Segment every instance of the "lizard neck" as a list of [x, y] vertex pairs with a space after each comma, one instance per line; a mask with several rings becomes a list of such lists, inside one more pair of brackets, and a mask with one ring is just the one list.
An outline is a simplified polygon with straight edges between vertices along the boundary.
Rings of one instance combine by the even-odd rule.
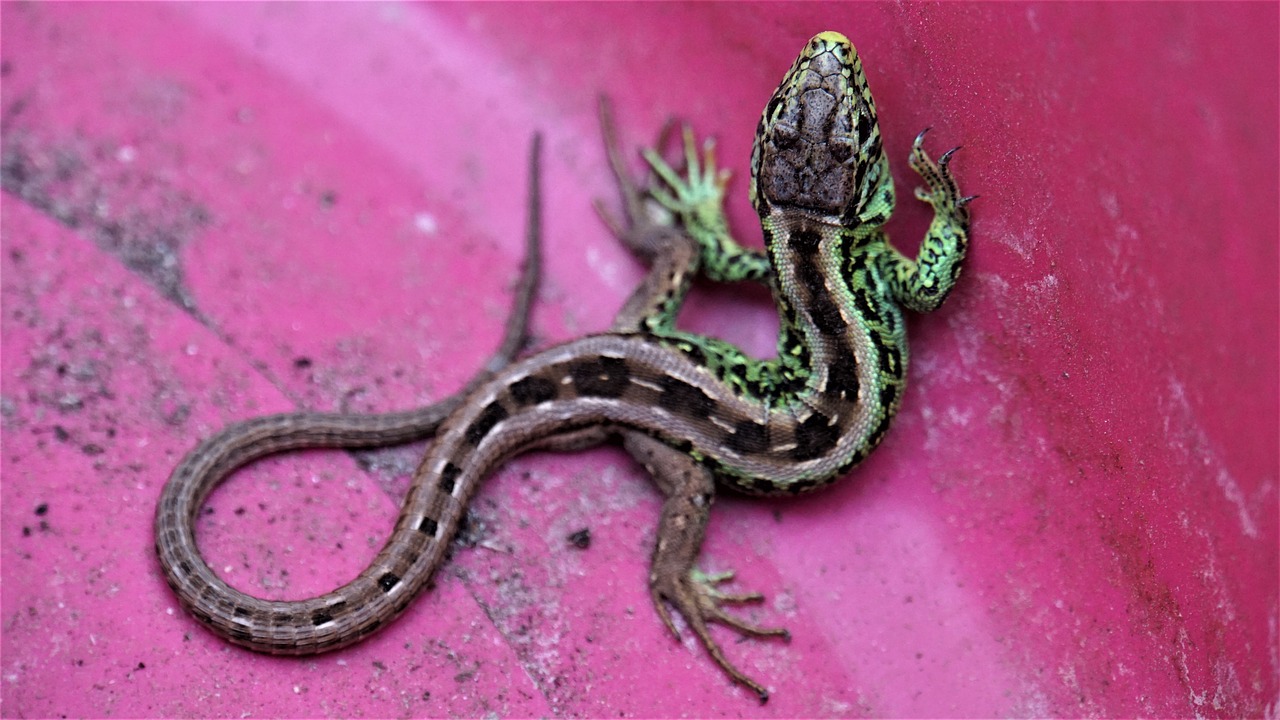
[[780, 376], [791, 379], [795, 398], [779, 397], [780, 405], [797, 401], [809, 407], [827, 407], [830, 411], [864, 413], [881, 407], [896, 408], [896, 386], [891, 397], [882, 392], [886, 383], [897, 386], [905, 372], [905, 342], [899, 310], [876, 291], [880, 280], [874, 273], [875, 236], [805, 212], [774, 207], [762, 219], [766, 245], [777, 277], [775, 295], [780, 314], [779, 352]]

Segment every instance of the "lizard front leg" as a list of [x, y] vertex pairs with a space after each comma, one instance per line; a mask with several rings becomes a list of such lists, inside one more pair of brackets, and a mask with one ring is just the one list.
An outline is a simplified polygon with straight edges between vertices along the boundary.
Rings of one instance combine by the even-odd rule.
[[922, 147], [927, 129], [919, 134], [914, 141], [909, 164], [925, 181], [926, 187], [917, 189], [915, 195], [920, 200], [928, 203], [934, 208], [934, 217], [914, 261], [885, 243], [886, 250], [877, 257], [882, 275], [887, 279], [892, 295], [903, 305], [918, 312], [929, 312], [940, 306], [956, 283], [967, 251], [969, 219], [968, 205], [976, 196], [962, 197], [948, 165], [958, 147], [946, 152], [935, 163]]

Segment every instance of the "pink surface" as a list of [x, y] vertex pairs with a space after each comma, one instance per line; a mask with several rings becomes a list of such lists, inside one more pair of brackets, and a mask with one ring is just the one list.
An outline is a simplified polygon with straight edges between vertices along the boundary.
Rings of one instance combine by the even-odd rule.
[[[3, 423], [3, 715], [337, 715], [1041, 715], [1274, 716], [1280, 691], [1277, 582], [1278, 370], [1277, 6], [1271, 4], [894, 6], [3, 4], [3, 344], [0, 407]], [[547, 274], [535, 326], [541, 344], [604, 328], [642, 271], [592, 215], [591, 197], [612, 197], [593, 112], [597, 90], [611, 92], [629, 145], [649, 140], [669, 112], [718, 138], [721, 160], [742, 174], [761, 105], [806, 38], [823, 28], [848, 33], [865, 60], [900, 189], [915, 185], [904, 162], [912, 137], [929, 125], [933, 150], [964, 144], [955, 166], [964, 189], [977, 194], [971, 261], [960, 288], [943, 311], [911, 320], [913, 365], [903, 413], [879, 453], [830, 491], [789, 503], [722, 497], [703, 559], [770, 597], [752, 618], [790, 627], [792, 643], [725, 641], [728, 655], [775, 692], [765, 708], [728, 682], [693, 643], [674, 643], [655, 617], [644, 584], [659, 498], [641, 471], [618, 450], [522, 457], [500, 470], [479, 494], [467, 544], [399, 622], [358, 647], [308, 660], [271, 658], [227, 646], [178, 609], [151, 554], [153, 502], [176, 461], [225, 422], [288, 408], [385, 410], [425, 403], [457, 389], [495, 346], [519, 263], [527, 144], [535, 128], [546, 132]], [[217, 493], [200, 525], [201, 546], [228, 580], [257, 594], [290, 598], [327, 590], [356, 574], [386, 536], [420, 447], [368, 454], [310, 453], [255, 465]], [[707, 287], [684, 316], [685, 325], [769, 353], [776, 324], [764, 293]], [[912, 248], [928, 219], [905, 192], [894, 237]], [[740, 179], [730, 206], [741, 235], [759, 242]], [[583, 552], [564, 537], [586, 526], [594, 542]]]

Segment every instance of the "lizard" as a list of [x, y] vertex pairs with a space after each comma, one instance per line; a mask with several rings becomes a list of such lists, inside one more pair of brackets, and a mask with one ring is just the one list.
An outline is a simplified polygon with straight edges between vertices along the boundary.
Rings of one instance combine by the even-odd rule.
[[[651, 593], [661, 620], [676, 633], [667, 603], [684, 618], [716, 663], [734, 680], [767, 701], [769, 691], [731, 664], [705, 626], [711, 620], [750, 635], [786, 635], [786, 630], [754, 626], [724, 611], [722, 604], [759, 601], [760, 594], [727, 594], [716, 587], [733, 575], [705, 575], [695, 568], [717, 483], [751, 495], [798, 495], [824, 487], [862, 461], [880, 442], [901, 402], [908, 361], [903, 308], [926, 313], [939, 307], [956, 284], [968, 246], [969, 198], [961, 195], [948, 165], [955, 148], [934, 161], [923, 148], [924, 131], [913, 142], [909, 165], [926, 181], [915, 196], [932, 206], [935, 215], [914, 260], [889, 245], [883, 226], [895, 207], [895, 192], [872, 98], [858, 54], [846, 36], [827, 30], [808, 41], [761, 113], [752, 154], [749, 194], [762, 226], [765, 251], [747, 250], [730, 235], [722, 204], [729, 174], [717, 169], [712, 147], [699, 154], [690, 130], [683, 132], [686, 175], [677, 174], [654, 150], [644, 154], [657, 179], [643, 194], [623, 179], [608, 122], [605, 135], [631, 227], [609, 223], [628, 246], [654, 261], [645, 282], [629, 299], [610, 331], [578, 338], [517, 360], [537, 265], [536, 232], [527, 234], [530, 255], [502, 348], [463, 392], [416, 413], [392, 413], [371, 432], [363, 416], [274, 415], [233, 426], [197, 447], [177, 468], [162, 492], [156, 513], [156, 548], [166, 580], [186, 609], [213, 631], [240, 646], [275, 654], [311, 654], [344, 647], [369, 635], [402, 613], [443, 561], [472, 493], [487, 474], [512, 456], [535, 449], [571, 450], [621, 435], [625, 447], [652, 473], [665, 497], [649, 576]], [[263, 455], [296, 447], [384, 445], [435, 433], [435, 441], [419, 465], [389, 540], [365, 570], [338, 590], [307, 600], [268, 603], [233, 589], [207, 568], [194, 541], [193, 518], [209, 492], [235, 468]], [[725, 341], [680, 331], [674, 322], [692, 281], [698, 273], [717, 281], [763, 282], [773, 290], [780, 323], [777, 358], [755, 360]], [[530, 229], [537, 218], [537, 136], [531, 154]], [[384, 428], [412, 425], [397, 435]]]

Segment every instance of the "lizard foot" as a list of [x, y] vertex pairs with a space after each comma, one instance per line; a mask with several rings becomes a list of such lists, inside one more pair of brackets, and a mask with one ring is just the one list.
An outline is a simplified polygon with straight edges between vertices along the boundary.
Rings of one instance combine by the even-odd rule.
[[737, 594], [721, 592], [716, 586], [733, 578], [734, 572], [707, 574], [691, 568], [687, 573], [661, 574], [655, 571], [650, 577], [650, 587], [655, 606], [664, 624], [679, 640], [679, 634], [665, 604], [670, 603], [683, 618], [715, 661], [732, 679], [755, 692], [763, 705], [770, 695], [764, 687], [744, 674], [727, 659], [719, 645], [711, 636], [707, 626], [707, 621], [716, 622], [729, 627], [744, 635], [761, 636], [778, 636], [790, 641], [790, 634], [786, 629], [761, 627], [747, 622], [726, 612], [720, 607], [724, 604], [742, 604], [763, 602], [764, 596], [759, 593], [745, 593]]
[[685, 217], [700, 212], [717, 216], [721, 211], [726, 187], [731, 175], [730, 171], [717, 169], [714, 142], [709, 139], [704, 143], [701, 157], [691, 128], [686, 125], [682, 131], [687, 179], [679, 175], [654, 149], [645, 149], [642, 154], [654, 171], [669, 189], [653, 185], [649, 191], [651, 197], [670, 210]]
[[950, 160], [959, 147], [954, 148], [946, 152], [935, 162], [923, 148], [923, 141], [930, 128], [926, 128], [915, 139], [909, 161], [910, 167], [916, 171], [926, 183], [927, 188], [917, 188], [914, 194], [917, 198], [932, 205], [938, 214], [948, 216], [958, 221], [968, 223], [968, 204], [978, 196], [962, 197], [949, 167]]
[[[618, 145], [616, 128], [611, 102], [602, 94], [599, 99], [599, 113], [606, 154], [623, 203], [623, 220], [619, 220], [605, 208], [604, 202], [598, 198], [593, 202], [597, 213], [616, 238], [640, 257], [650, 259], [662, 253], [674, 241], [671, 236], [679, 234], [676, 215], [644, 191], [639, 190], [639, 184], [650, 185], [655, 181], [650, 176], [638, 184], [632, 177]], [[660, 131], [655, 147], [662, 147], [667, 141], [674, 122], [669, 120]]]

